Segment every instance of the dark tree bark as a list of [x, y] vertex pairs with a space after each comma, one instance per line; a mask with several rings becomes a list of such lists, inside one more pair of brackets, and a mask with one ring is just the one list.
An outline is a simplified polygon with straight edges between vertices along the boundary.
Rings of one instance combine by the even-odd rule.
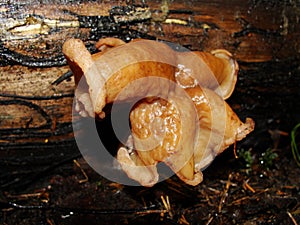
[[287, 131], [300, 120], [299, 85], [299, 74], [300, 31], [299, 20], [300, 14], [298, 1], [220, 1], [158, 1], [151, 0], [143, 2], [126, 3], [122, 1], [82, 2], [73, 2], [63, 3], [56, 1], [50, 4], [15, 1], [0, 5], [1, 12], [0, 19], [0, 72], [0, 147], [2, 151], [9, 149], [21, 149], [27, 146], [52, 147], [62, 144], [73, 143], [73, 136], [71, 122], [73, 94], [74, 88], [72, 80], [67, 80], [57, 85], [51, 83], [69, 70], [61, 51], [62, 44], [67, 39], [73, 37], [82, 39], [90, 50], [95, 51], [93, 44], [100, 38], [107, 36], [115, 36], [128, 41], [135, 38], [159, 39], [178, 43], [192, 50], [208, 51], [218, 48], [224, 48], [230, 51], [240, 63], [241, 70], [236, 90], [229, 102], [241, 117], [251, 116], [256, 120], [258, 130], [267, 131], [271, 125]]

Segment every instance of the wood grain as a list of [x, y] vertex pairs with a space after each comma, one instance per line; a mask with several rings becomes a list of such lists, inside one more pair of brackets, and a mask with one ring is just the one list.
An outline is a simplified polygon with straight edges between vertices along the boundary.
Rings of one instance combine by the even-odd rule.
[[[127, 4], [123, 1], [78, 2], [74, 1], [63, 2], [54, 0], [47, 3], [20, 1], [13, 1], [9, 4], [0, 4], [0, 72], [0, 148], [5, 149], [20, 143], [33, 142], [46, 144], [59, 141], [72, 140], [72, 105], [74, 88], [73, 81], [64, 81], [58, 85], [50, 84], [69, 70], [60, 48], [66, 39], [73, 37], [82, 39], [91, 51], [95, 51], [93, 45], [97, 39], [107, 36], [115, 36], [127, 41], [139, 37], [143, 38], [158, 39], [178, 43], [192, 50], [209, 51], [218, 48], [224, 48], [232, 52], [241, 65], [240, 82], [234, 95], [230, 101], [239, 113], [256, 115], [259, 121], [266, 121], [269, 115], [267, 107], [263, 112], [263, 102], [248, 94], [255, 93], [261, 96], [272, 106], [272, 100], [265, 97], [271, 93], [278, 93], [277, 88], [288, 86], [290, 91], [285, 92], [291, 102], [298, 94], [299, 70], [298, 66], [300, 50], [299, 35], [300, 30], [299, 21], [300, 14], [298, 1], [280, 2], [274, 1], [222, 0], [206, 1], [160, 1], [150, 0], [143, 2], [136, 1]], [[287, 112], [299, 109], [299, 104], [295, 102], [294, 107], [284, 105]], [[278, 65], [284, 66], [284, 70], [276, 72], [267, 66], [280, 69]], [[278, 108], [279, 118], [283, 117]], [[248, 105], [257, 105], [253, 109]], [[258, 110], [263, 114], [258, 116]], [[265, 85], [269, 82], [272, 86]]]

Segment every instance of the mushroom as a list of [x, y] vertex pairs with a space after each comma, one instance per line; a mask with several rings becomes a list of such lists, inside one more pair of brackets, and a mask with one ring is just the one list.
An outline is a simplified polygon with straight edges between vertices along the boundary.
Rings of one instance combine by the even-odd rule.
[[[197, 185], [202, 181], [203, 177], [201, 170], [207, 167], [217, 155], [221, 153], [232, 144], [242, 139], [254, 129], [254, 121], [248, 117], [243, 124], [225, 101], [211, 89], [197, 87], [185, 89], [192, 100], [193, 104], [196, 108], [196, 115], [191, 105], [187, 102], [185, 98], [177, 98], [171, 94], [167, 102], [161, 99], [157, 99], [150, 101], [142, 101], [131, 111], [130, 120], [132, 127], [132, 137], [128, 138], [133, 140], [135, 150], [129, 150], [122, 146], [118, 152], [117, 158], [123, 169], [129, 177], [139, 182], [144, 186], [153, 186], [158, 180], [158, 174], [156, 168], [157, 162], [164, 162], [175, 172], [178, 177], [186, 183], [192, 185]], [[149, 151], [148, 146], [155, 146]]]
[[[70, 39], [65, 42], [63, 46], [63, 52], [66, 57], [68, 62], [75, 77], [75, 82], [77, 86], [81, 82], [76, 91], [77, 100], [81, 103], [77, 108], [84, 115], [94, 116], [94, 114], [104, 117], [102, 110], [105, 105], [114, 101], [119, 92], [129, 83], [136, 79], [154, 76], [165, 78], [174, 82], [176, 74], [182, 70], [190, 76], [196, 79], [201, 86], [209, 88], [215, 91], [225, 99], [230, 96], [235, 86], [238, 68], [236, 61], [232, 59], [231, 54], [225, 50], [216, 50], [211, 53], [201, 52], [177, 52], [173, 50], [167, 45], [162, 42], [140, 39], [138, 39], [126, 44], [121, 40], [116, 38], [104, 38], [97, 42], [96, 47], [102, 51], [92, 55], [88, 51], [81, 40], [77, 39]], [[139, 90], [128, 91], [126, 98], [141, 96], [152, 94], [160, 94], [167, 95], [170, 88], [165, 86], [153, 89], [152, 83], [145, 82]]]
[[254, 129], [254, 121], [248, 117], [243, 124], [225, 101], [233, 92], [237, 78], [238, 65], [229, 52], [222, 49], [209, 52], [177, 52], [163, 42], [139, 39], [126, 43], [116, 38], [105, 38], [98, 41], [96, 45], [100, 52], [91, 55], [80, 40], [74, 39], [67, 40], [62, 48], [75, 77], [77, 103], [76, 108], [82, 116], [92, 116], [97, 115], [102, 119], [105, 115], [102, 108], [107, 104], [114, 102], [133, 102], [139, 99], [130, 112], [130, 121], [132, 133], [129, 137], [126, 146], [119, 149], [116, 158], [127, 175], [144, 186], [152, 186], [158, 182], [157, 162], [164, 162], [176, 173], [179, 178], [188, 184], [193, 185], [199, 184], [203, 178], [201, 170], [208, 166], [214, 158], [232, 144], [242, 139]]

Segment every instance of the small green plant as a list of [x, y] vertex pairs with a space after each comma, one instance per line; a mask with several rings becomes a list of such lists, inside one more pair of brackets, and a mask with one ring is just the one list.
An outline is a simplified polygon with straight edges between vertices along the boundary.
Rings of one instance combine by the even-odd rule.
[[253, 164], [257, 163], [259, 162], [265, 169], [269, 170], [273, 165], [274, 161], [278, 156], [278, 155], [274, 150], [274, 149], [269, 148], [258, 157], [257, 155], [251, 153], [251, 149], [247, 150], [241, 149], [240, 148], [237, 152], [238, 157], [244, 160], [246, 169], [247, 169], [246, 172], [250, 172], [252, 169]]
[[300, 126], [300, 123], [299, 123], [292, 129], [291, 136], [291, 147], [293, 155], [294, 158], [298, 166], [300, 167], [300, 155], [297, 143], [296, 141], [297, 131]]
[[99, 187], [103, 186], [102, 185], [101, 179], [100, 181], [96, 181], [96, 185]]
[[252, 165], [254, 160], [251, 153], [251, 149], [247, 150], [243, 149], [238, 149], [237, 152], [238, 157], [243, 159], [245, 162], [245, 166], [246, 168], [251, 170]]
[[265, 152], [261, 154], [261, 157], [259, 157], [259, 162], [263, 165], [265, 169], [269, 170], [270, 168], [271, 167], [272, 167], [274, 160], [275, 159], [279, 156], [278, 155], [273, 149], [270, 148], [265, 151]]

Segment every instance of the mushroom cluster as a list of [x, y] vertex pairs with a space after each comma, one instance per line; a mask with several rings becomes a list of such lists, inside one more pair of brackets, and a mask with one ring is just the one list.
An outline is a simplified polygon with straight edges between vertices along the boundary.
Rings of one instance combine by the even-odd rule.
[[254, 121], [248, 117], [244, 124], [225, 101], [233, 92], [237, 79], [238, 65], [229, 52], [222, 49], [215, 50], [209, 53], [196, 51], [177, 51], [165, 43], [151, 40], [137, 39], [128, 43], [116, 38], [104, 38], [97, 41], [96, 48], [100, 51], [92, 55], [85, 47], [82, 41], [77, 39], [71, 39], [66, 41], [63, 47], [63, 52], [75, 77], [76, 91], [76, 110], [83, 116], [97, 116], [101, 118], [105, 117], [103, 109], [106, 104], [118, 102], [134, 102], [129, 118], [131, 133], [125, 146], [120, 147], [117, 154], [117, 159], [125, 173], [132, 179], [137, 181], [144, 186], [152, 186], [158, 182], [159, 176], [157, 169], [157, 163], [164, 162], [184, 182], [191, 185], [198, 185], [203, 179], [202, 170], [210, 164], [216, 156], [237, 141], [241, 140], [254, 129]]

